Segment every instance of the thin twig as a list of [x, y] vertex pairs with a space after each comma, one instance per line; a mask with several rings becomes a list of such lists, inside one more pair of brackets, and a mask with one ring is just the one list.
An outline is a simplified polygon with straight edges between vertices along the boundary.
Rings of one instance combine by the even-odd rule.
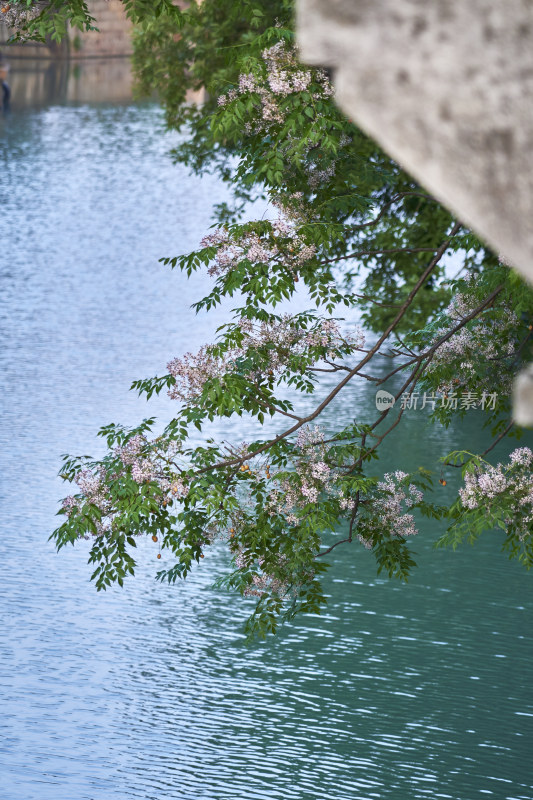
[[427, 252], [434, 252], [436, 248], [394, 248], [378, 250], [363, 250], [318, 262], [318, 266], [324, 266], [328, 264], [334, 263], [348, 259], [366, 256], [391, 255], [402, 253], [409, 254]]
[[[497, 436], [491, 444], [484, 452], [480, 454], [480, 457], [483, 457], [491, 451], [508, 433], [514, 425], [514, 421], [512, 419], [507, 425], [503, 431]], [[458, 468], [462, 468], [473, 458], [472, 457], [459, 464], [452, 464], [444, 461], [445, 466], [450, 467]]]
[[360, 502], [360, 493], [359, 490], [356, 494], [354, 507], [352, 511], [350, 522], [349, 531], [349, 536], [345, 539], [339, 540], [327, 549], [318, 553], [316, 557], [321, 557], [329, 553], [338, 546], [343, 543], [351, 543], [353, 540], [353, 528], [355, 520], [357, 515]]

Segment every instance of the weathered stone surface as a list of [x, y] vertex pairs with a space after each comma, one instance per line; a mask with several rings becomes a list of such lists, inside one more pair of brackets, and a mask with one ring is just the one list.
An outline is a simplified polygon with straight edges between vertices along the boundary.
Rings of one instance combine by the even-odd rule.
[[298, 0], [298, 39], [304, 61], [334, 67], [338, 103], [354, 121], [376, 139], [391, 156], [533, 282], [533, 3], [529, 0]]
[[131, 40], [132, 24], [126, 16], [124, 5], [120, 0], [91, 0], [88, 4], [90, 13], [96, 20], [99, 31], [80, 32], [72, 29], [69, 33], [71, 58], [82, 57], [91, 57], [120, 56], [131, 55], [133, 49]]
[[529, 365], [529, 367], [522, 371], [518, 376], [515, 381], [513, 392], [513, 417], [515, 422], [520, 425], [529, 427], [533, 425], [533, 365]]

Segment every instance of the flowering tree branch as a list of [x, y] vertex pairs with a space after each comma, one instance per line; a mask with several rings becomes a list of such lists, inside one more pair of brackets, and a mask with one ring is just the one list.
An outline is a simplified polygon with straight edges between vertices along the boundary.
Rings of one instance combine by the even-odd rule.
[[[193, 252], [161, 260], [188, 275], [203, 269], [211, 288], [193, 307], [208, 312], [229, 297], [243, 298], [214, 343], [170, 359], [165, 376], [137, 381], [131, 387], [148, 397], [165, 390], [176, 403], [176, 413], [160, 436], [154, 437], [150, 418], [132, 430], [113, 424], [101, 429], [109, 450], [101, 461], [66, 456], [61, 475], [78, 488], [62, 502], [63, 521], [53, 535], [58, 547], [89, 537], [96, 587], [101, 589], [133, 572], [136, 537], [149, 534], [172, 563], [157, 574], [160, 580], [184, 578], [215, 541], [228, 550], [228, 570], [222, 584], [257, 602], [246, 631], [263, 635], [299, 611], [318, 611], [325, 600], [319, 579], [328, 566], [323, 558], [341, 544], [357, 542], [374, 554], [378, 570], [406, 581], [415, 563], [410, 545], [420, 514], [449, 520], [448, 544], [458, 544], [473, 519], [476, 535], [496, 523], [504, 532], [504, 547], [529, 567], [533, 551], [528, 527], [533, 510], [529, 450], [516, 450], [507, 466], [490, 467], [480, 455], [443, 456], [445, 464], [463, 466], [465, 487], [449, 509], [434, 502], [432, 474], [421, 468], [413, 474], [374, 466], [384, 440], [400, 425], [421, 391], [434, 424], [446, 425], [475, 408], [474, 390], [481, 392], [480, 409], [498, 441], [515, 431], [507, 416], [510, 379], [519, 361], [531, 357], [532, 292], [520, 283], [514, 273], [383, 153], [337, 109], [327, 73], [300, 65], [293, 43], [288, 2], [253, 0], [243, 8], [226, 0], [203, 0], [180, 13], [180, 36], [173, 18], [163, 16], [138, 32], [135, 59], [143, 87], [160, 91], [171, 127], [190, 131], [175, 156], [198, 172], [213, 169], [234, 189], [235, 201], [218, 209], [218, 221]], [[378, 387], [393, 386], [388, 403], [371, 423], [362, 422], [359, 408], [343, 428], [324, 414], [358, 377]], [[258, 421], [253, 441], [191, 443], [191, 429], [245, 414]], [[294, 395], [317, 395], [324, 373], [340, 378], [306, 413], [298, 411]], [[314, 308], [294, 314], [277, 314], [276, 306], [293, 298], [303, 285]], [[242, 220], [243, 202], [260, 198], [267, 202], [262, 219]], [[443, 256], [452, 251], [461, 262], [461, 278], [446, 279]], [[201, 108], [186, 104], [186, 88], [207, 87], [209, 97]], [[266, 417], [290, 420], [265, 439], [261, 435]], [[357, 313], [361, 328], [334, 316], [342, 306]], [[484, 517], [483, 491], [491, 502]]]

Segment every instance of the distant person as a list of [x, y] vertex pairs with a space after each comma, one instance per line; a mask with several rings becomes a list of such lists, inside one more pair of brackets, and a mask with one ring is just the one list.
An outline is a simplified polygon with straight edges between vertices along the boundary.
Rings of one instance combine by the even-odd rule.
[[11, 93], [11, 90], [7, 80], [9, 69], [8, 65], [4, 62], [2, 54], [0, 52], [0, 80], [2, 88], [2, 108], [3, 112], [7, 112], [9, 109]]
[[4, 80], [2, 80], [2, 108], [4, 113], [9, 111], [10, 103], [11, 90], [9, 84]]

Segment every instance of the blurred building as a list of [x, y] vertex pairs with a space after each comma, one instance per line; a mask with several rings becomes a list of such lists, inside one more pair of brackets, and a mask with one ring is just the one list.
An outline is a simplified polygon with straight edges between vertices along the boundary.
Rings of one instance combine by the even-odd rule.
[[20, 58], [34, 59], [39, 58], [55, 59], [68, 58], [75, 59], [84, 58], [128, 56], [132, 54], [131, 35], [132, 26], [126, 15], [123, 3], [119, 0], [88, 0], [89, 13], [96, 19], [99, 30], [86, 32], [71, 28], [66, 38], [59, 43], [50, 41], [45, 44], [31, 43], [6, 44], [11, 32], [4, 26], [0, 24], [0, 48], [9, 59]]
[[4, 70], [9, 69], [9, 81], [13, 108], [32, 107], [58, 102], [116, 102], [126, 102], [131, 100], [133, 83], [130, 60], [132, 52], [132, 23], [127, 19], [122, 0], [88, 0], [89, 11], [96, 20], [99, 30], [86, 32], [71, 28], [66, 38], [59, 43], [50, 41], [44, 44], [30, 42], [8, 44], [10, 32], [4, 25], [0, 25], [0, 49], [3, 58]]

